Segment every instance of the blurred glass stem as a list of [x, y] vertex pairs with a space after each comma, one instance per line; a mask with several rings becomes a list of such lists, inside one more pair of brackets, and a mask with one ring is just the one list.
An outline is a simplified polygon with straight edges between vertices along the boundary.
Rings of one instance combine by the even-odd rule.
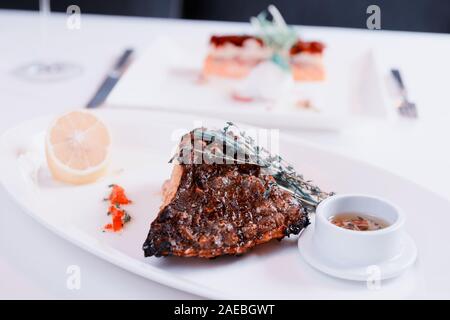
[[38, 60], [17, 68], [14, 73], [19, 77], [26, 80], [38, 82], [60, 81], [74, 77], [81, 74], [81, 68], [77, 65], [63, 61], [54, 61], [50, 56], [50, 50], [54, 48], [49, 48], [50, 39], [49, 35], [50, 29], [49, 24], [51, 11], [50, 0], [39, 0], [39, 33], [40, 31], [39, 47], [36, 59]]
[[51, 10], [50, 4], [50, 0], [39, 0], [39, 5], [40, 27], [40, 39], [39, 60], [43, 63], [48, 63], [48, 34], [49, 30], [48, 26]]

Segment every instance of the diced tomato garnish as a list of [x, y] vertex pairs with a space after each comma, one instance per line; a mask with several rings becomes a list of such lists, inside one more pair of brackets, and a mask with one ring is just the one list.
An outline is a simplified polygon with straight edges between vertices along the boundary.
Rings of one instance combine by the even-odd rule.
[[119, 231], [122, 229], [123, 225], [122, 217], [125, 215], [124, 210], [123, 210], [119, 208], [114, 205], [113, 205], [109, 207], [109, 212], [112, 217], [112, 228], [114, 232]]
[[121, 209], [121, 205], [126, 205], [133, 202], [126, 197], [125, 192], [123, 188], [115, 184], [110, 186], [112, 189], [110, 196], [106, 200], [110, 200], [110, 206], [108, 210], [108, 214], [112, 217], [112, 222], [104, 226], [104, 231], [111, 231], [116, 232], [122, 230], [125, 223], [129, 222], [131, 218], [125, 211], [126, 210]]
[[113, 218], [113, 231], [116, 232], [122, 230], [123, 224], [121, 217], [116, 216], [116, 217]]
[[110, 195], [108, 199], [109, 199], [112, 204], [121, 205], [123, 205], [130, 204], [132, 201], [128, 199], [123, 188], [119, 186], [114, 184], [113, 186], [112, 184], [112, 190]]
[[109, 211], [108, 211], [110, 215], [112, 215], [113, 218], [117, 216], [121, 218], [124, 214], [124, 210], [123, 210], [119, 208], [114, 205], [112, 205], [111, 207], [110, 205]]

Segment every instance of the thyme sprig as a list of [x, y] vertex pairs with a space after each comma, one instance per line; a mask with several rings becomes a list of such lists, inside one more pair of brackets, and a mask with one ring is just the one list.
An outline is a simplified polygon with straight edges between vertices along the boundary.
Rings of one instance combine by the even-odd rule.
[[[203, 128], [194, 129], [192, 132], [194, 140], [201, 141], [205, 144], [200, 148], [195, 146], [186, 146], [189, 155], [194, 154], [211, 163], [238, 164], [252, 164], [257, 165], [263, 168], [264, 172], [273, 176], [278, 186], [291, 193], [303, 204], [309, 213], [314, 212], [317, 205], [324, 199], [334, 194], [323, 191], [296, 171], [292, 165], [278, 155], [273, 155], [266, 149], [257, 145], [253, 137], [248, 135], [231, 122], [227, 122], [225, 126], [222, 130], [210, 130]], [[183, 163], [182, 152], [179, 151], [169, 162], [175, 161], [178, 163]]]

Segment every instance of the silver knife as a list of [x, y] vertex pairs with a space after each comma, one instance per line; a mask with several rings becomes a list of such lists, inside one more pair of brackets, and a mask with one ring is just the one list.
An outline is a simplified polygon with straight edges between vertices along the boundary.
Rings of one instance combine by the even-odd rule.
[[106, 77], [94, 95], [91, 99], [86, 106], [86, 108], [95, 108], [101, 105], [106, 99], [109, 94], [117, 83], [124, 72], [127, 65], [131, 58], [134, 50], [130, 48], [126, 49], [118, 59], [114, 66], [108, 73]]

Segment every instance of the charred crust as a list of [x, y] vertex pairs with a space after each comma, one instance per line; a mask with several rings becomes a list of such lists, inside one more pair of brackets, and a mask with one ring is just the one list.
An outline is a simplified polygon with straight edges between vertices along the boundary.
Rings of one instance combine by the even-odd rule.
[[171, 244], [168, 242], [164, 241], [160, 243], [157, 245], [153, 242], [151, 238], [146, 240], [143, 246], [144, 254], [145, 257], [155, 256], [156, 257], [168, 256], [171, 255]]

